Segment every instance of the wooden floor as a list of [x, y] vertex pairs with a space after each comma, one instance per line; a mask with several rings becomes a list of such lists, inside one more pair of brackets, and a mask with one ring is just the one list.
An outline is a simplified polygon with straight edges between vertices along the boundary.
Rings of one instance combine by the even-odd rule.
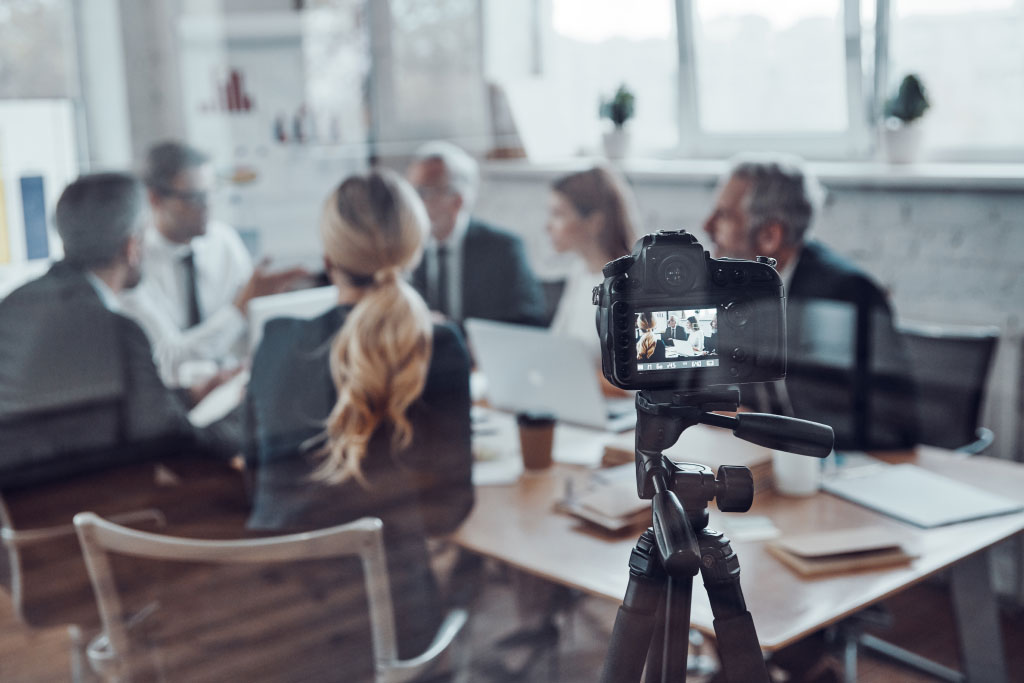
[[[496, 648], [495, 643], [519, 626], [514, 605], [516, 590], [506, 578], [491, 574], [476, 605], [468, 636], [468, 668], [457, 677], [458, 681], [500, 681], [499, 671], [522, 670], [521, 681], [557, 681], [561, 683], [582, 683], [597, 680], [616, 606], [586, 597], [567, 612], [570, 616], [559, 621], [558, 646], [519, 654], [513, 648]], [[38, 631], [25, 628], [14, 619], [7, 596], [0, 596], [0, 682], [47, 683], [70, 680], [68, 632], [60, 628]], [[952, 667], [958, 666], [957, 645], [947, 590], [941, 586], [926, 584], [911, 589], [888, 603], [897, 618], [893, 627], [882, 634], [886, 639]], [[1024, 614], [1003, 610], [1003, 627], [1010, 681], [1024, 681]], [[858, 680], [868, 683], [923, 683], [932, 679], [870, 655], [861, 655]], [[348, 680], [340, 673], [336, 680]]]

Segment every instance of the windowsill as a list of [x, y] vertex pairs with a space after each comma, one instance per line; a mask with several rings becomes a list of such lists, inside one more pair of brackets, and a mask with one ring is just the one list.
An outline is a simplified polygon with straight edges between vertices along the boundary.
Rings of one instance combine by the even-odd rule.
[[[1017, 191], [1024, 190], [1024, 163], [923, 163], [896, 165], [880, 162], [852, 162], [808, 162], [809, 167], [825, 185], [832, 187], [877, 189]], [[722, 160], [674, 160], [634, 159], [615, 164], [631, 179], [657, 183], [684, 182], [713, 185], [727, 169], [729, 162]], [[601, 160], [597, 158], [584, 158], [555, 162], [532, 163], [523, 159], [486, 161], [482, 167], [485, 177], [507, 179], [553, 179], [564, 174], [584, 169]]]

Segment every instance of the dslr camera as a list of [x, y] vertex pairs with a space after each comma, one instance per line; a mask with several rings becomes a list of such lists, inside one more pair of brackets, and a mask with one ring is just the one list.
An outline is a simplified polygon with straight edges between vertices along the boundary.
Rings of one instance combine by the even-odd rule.
[[771, 258], [758, 257], [756, 261], [710, 257], [693, 235], [683, 230], [650, 233], [637, 242], [632, 253], [605, 264], [603, 284], [594, 287], [593, 300], [598, 307], [597, 326], [602, 348], [602, 374], [614, 385], [626, 390], [657, 389], [689, 391], [709, 386], [771, 381], [786, 376], [786, 331], [784, 287]]

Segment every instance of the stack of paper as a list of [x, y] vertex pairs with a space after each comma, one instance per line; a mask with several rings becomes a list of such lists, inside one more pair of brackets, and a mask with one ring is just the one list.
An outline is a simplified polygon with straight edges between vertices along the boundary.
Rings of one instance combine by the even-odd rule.
[[785, 536], [766, 544], [767, 550], [789, 567], [801, 575], [813, 575], [905, 563], [914, 557], [902, 547], [899, 535], [882, 527], [857, 527], [845, 529]]

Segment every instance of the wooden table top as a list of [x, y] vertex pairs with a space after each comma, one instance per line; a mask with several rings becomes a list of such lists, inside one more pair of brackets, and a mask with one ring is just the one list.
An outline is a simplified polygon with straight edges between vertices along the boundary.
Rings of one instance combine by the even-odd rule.
[[[783, 535], [873, 525], [888, 528], [904, 539], [904, 547], [918, 557], [908, 564], [804, 579], [783, 565], [766, 550], [762, 541], [733, 541], [733, 547], [740, 559], [742, 588], [763, 649], [772, 651], [895, 593], [964, 558], [1024, 530], [1024, 512], [926, 530], [895, 520], [823, 492], [807, 498], [782, 497], [770, 491], [758, 494], [749, 514], [769, 515]], [[584, 468], [558, 464], [540, 474], [526, 473], [514, 484], [478, 487], [476, 507], [454, 538], [460, 546], [539, 576], [617, 602], [621, 600], [628, 582], [627, 561], [641, 528], [612, 536], [575, 518], [552, 510], [556, 500], [564, 494], [567, 479], [584, 480], [588, 475]], [[910, 462], [1000, 495], [1024, 502], [1024, 465], [982, 456], [965, 459], [945, 450], [923, 447], [912, 453], [886, 454], [889, 462]], [[713, 446], [720, 451], [736, 449], [739, 457], [754, 447], [736, 439], [726, 431], [697, 427], [687, 431], [683, 437], [705, 449]], [[692, 621], [695, 627], [713, 637], [712, 614], [699, 575], [693, 592]], [[731, 516], [717, 511], [712, 502], [710, 528], [722, 528], [722, 519]]]

